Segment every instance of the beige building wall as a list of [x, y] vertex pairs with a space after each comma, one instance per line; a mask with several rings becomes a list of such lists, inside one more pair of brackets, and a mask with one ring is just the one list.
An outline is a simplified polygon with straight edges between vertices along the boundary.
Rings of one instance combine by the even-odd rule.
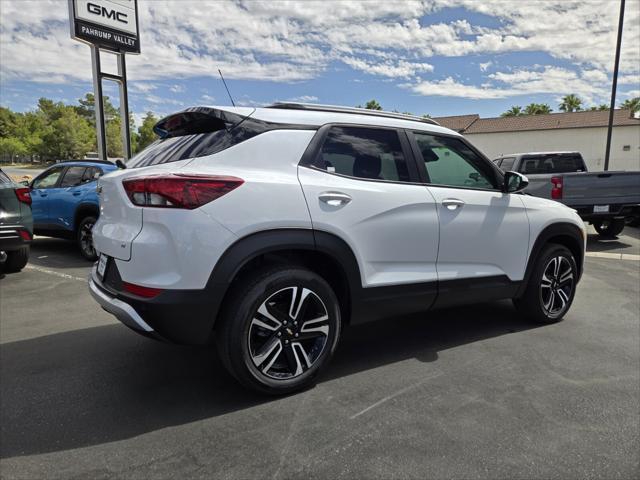
[[[604, 159], [607, 129], [602, 126], [592, 128], [580, 128], [545, 130], [468, 134], [464, 136], [491, 159], [503, 154], [548, 151], [579, 151], [585, 160], [589, 170], [600, 171], [604, 169]], [[613, 128], [611, 152], [609, 170], [640, 170], [640, 126], [618, 126]], [[629, 151], [625, 150], [623, 146], [629, 146]]]

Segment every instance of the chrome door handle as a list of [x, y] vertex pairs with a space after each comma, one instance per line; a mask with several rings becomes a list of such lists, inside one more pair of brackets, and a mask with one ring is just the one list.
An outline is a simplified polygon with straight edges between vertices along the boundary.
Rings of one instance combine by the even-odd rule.
[[339, 206], [348, 204], [352, 199], [349, 195], [339, 192], [324, 192], [319, 195], [319, 200], [331, 206]]
[[464, 206], [465, 202], [461, 200], [457, 199], [446, 199], [442, 201], [443, 206], [444, 206], [449, 210], [453, 211]]

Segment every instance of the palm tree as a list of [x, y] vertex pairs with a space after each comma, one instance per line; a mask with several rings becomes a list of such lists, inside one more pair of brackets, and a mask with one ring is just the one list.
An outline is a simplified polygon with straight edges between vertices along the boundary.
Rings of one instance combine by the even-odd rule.
[[543, 104], [531, 103], [525, 107], [523, 114], [526, 115], [531, 115], [548, 114], [552, 112], [551, 107], [547, 104]]
[[522, 111], [522, 107], [520, 106], [512, 106], [510, 109], [505, 112], [501, 114], [501, 117], [510, 117], [519, 116], [523, 114]]
[[601, 104], [597, 106], [592, 106], [587, 110], [592, 111], [605, 111], [609, 110], [609, 105], [607, 104]]
[[634, 113], [640, 111], [640, 97], [633, 97], [635, 98], [628, 99], [623, 102], [620, 106], [620, 108], [624, 109], [628, 109], [632, 111]]
[[559, 109], [564, 112], [574, 112], [582, 110], [582, 101], [577, 95], [573, 94], [568, 94], [563, 97], [561, 102], [559, 106]]

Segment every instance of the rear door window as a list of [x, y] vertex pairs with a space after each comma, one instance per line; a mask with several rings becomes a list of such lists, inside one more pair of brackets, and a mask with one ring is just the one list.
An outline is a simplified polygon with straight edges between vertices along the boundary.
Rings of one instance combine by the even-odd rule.
[[88, 167], [83, 175], [82, 179], [82, 183], [86, 183], [91, 182], [96, 180], [102, 175], [102, 171], [100, 168], [96, 167]]
[[86, 170], [86, 167], [82, 166], [74, 166], [68, 168], [60, 184], [60, 188], [64, 188], [77, 186], [82, 184], [82, 180]]
[[411, 181], [407, 163], [397, 131], [392, 129], [357, 127], [333, 126], [328, 132], [321, 149], [313, 165], [329, 172], [362, 179], [407, 182]]

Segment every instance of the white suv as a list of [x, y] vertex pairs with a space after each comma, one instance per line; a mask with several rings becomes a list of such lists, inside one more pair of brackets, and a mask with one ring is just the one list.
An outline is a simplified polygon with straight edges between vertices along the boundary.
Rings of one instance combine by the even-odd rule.
[[102, 177], [98, 185], [102, 210], [93, 231], [94, 244], [101, 255], [89, 279], [90, 292], [99, 303], [126, 325], [145, 335], [186, 344], [205, 344], [215, 341], [225, 366], [242, 384], [269, 393], [286, 393], [311, 385], [335, 352], [342, 326], [466, 303], [511, 298], [521, 313], [538, 322], [554, 322], [563, 317], [571, 305], [582, 269], [586, 236], [583, 223], [575, 211], [559, 203], [518, 193], [528, 182], [520, 173], [502, 172], [460, 135], [427, 119], [384, 112], [305, 104], [277, 104], [267, 108], [204, 107], [187, 109], [161, 120], [154, 129], [162, 138], [131, 160], [126, 168]]

